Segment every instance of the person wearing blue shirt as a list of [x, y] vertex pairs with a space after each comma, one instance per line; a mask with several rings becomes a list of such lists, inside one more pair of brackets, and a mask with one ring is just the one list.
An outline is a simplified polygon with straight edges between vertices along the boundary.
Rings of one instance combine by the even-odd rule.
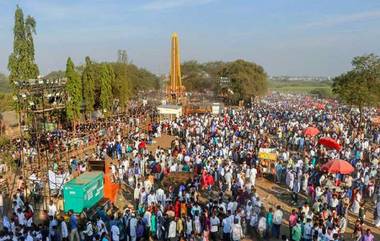
[[73, 212], [73, 210], [70, 210], [69, 213], [70, 217], [69, 222], [70, 230], [71, 228], [70, 235], [70, 241], [74, 241], [74, 237], [77, 241], [81, 241], [80, 240], [78, 229], [78, 221], [76, 216]]
[[132, 213], [131, 220], [130, 218], [129, 223], [130, 233], [131, 241], [136, 241], [137, 237], [136, 229], [137, 227], [137, 220], [135, 216], [135, 213]]
[[276, 182], [281, 183], [282, 171], [283, 168], [281, 163], [280, 162], [275, 166], [276, 172]]
[[225, 241], [229, 241], [231, 237], [232, 223], [233, 217], [230, 210], [228, 210], [228, 216], [224, 218], [222, 222], [223, 230], [223, 240]]
[[118, 141], [116, 144], [116, 149], [115, 147], [116, 151], [117, 157], [120, 161], [122, 154], [122, 147], [120, 143]]

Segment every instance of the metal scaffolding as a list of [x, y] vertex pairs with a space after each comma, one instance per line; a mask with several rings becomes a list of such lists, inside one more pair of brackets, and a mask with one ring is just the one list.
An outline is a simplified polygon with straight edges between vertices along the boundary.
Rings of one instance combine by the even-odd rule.
[[[20, 157], [20, 167], [18, 170], [26, 171], [25, 159], [22, 155], [22, 151], [24, 144], [24, 140], [25, 134], [29, 134], [33, 144], [37, 151], [37, 162], [39, 168], [43, 169], [42, 157], [45, 156], [46, 174], [47, 181], [45, 187], [49, 191], [44, 193], [47, 193], [50, 199], [50, 191], [48, 174], [49, 166], [49, 160], [48, 149], [45, 147], [41, 149], [41, 143], [45, 143], [44, 139], [50, 128], [48, 125], [48, 120], [52, 121], [56, 129], [63, 116], [68, 97], [65, 87], [67, 82], [65, 78], [52, 80], [39, 78], [40, 79], [35, 79], [14, 81], [15, 93], [14, 100], [15, 100], [19, 117], [19, 123], [21, 140]], [[56, 119], [52, 120], [55, 115]], [[22, 176], [26, 176], [24, 172]]]

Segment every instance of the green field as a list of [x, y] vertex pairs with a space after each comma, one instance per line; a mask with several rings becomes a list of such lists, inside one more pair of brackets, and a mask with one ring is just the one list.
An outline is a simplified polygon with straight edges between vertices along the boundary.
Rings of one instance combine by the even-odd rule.
[[272, 91], [276, 91], [284, 93], [295, 93], [314, 94], [319, 95], [322, 97], [330, 97], [332, 96], [332, 92], [331, 83], [327, 82], [323, 82], [301, 81], [269, 81], [269, 89]]

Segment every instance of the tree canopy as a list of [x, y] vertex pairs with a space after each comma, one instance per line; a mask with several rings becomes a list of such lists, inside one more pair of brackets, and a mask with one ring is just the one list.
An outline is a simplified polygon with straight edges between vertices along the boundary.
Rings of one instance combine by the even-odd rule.
[[34, 78], [37, 78], [39, 74], [39, 70], [37, 65], [35, 62], [35, 52], [34, 48], [33, 35], [36, 34], [36, 22], [33, 17], [29, 16], [25, 19], [22, 9], [18, 5], [15, 12], [15, 22], [13, 32], [14, 32], [13, 51], [9, 57], [8, 68], [10, 72], [9, 79], [12, 83], [16, 80], [22, 80]]
[[112, 69], [114, 74], [114, 77], [111, 83], [112, 93], [114, 99], [118, 99], [120, 107], [125, 107], [127, 103], [128, 98], [130, 97], [132, 93], [131, 86], [131, 82], [130, 77], [128, 73], [128, 69], [127, 64], [121, 63], [109, 63], [109, 65]]
[[183, 77], [182, 78], [182, 82], [185, 87], [186, 91], [203, 91], [208, 89], [212, 89], [212, 82], [213, 82], [207, 72], [206, 72], [203, 64], [201, 64], [194, 60], [190, 60], [192, 61], [188, 61], [184, 62], [181, 66], [181, 69]]
[[65, 76], [67, 79], [66, 89], [68, 96], [68, 101], [66, 107], [66, 115], [68, 119], [68, 120], [73, 121], [80, 119], [80, 116], [82, 104], [82, 84], [81, 79], [79, 75], [75, 70], [75, 68], [74, 64], [71, 59], [72, 58], [68, 58], [67, 60]]
[[160, 81], [158, 77], [144, 68], [138, 68], [136, 65], [132, 64], [128, 64], [127, 67], [127, 72], [131, 82], [131, 86], [132, 94], [136, 94], [138, 91], [143, 90], [159, 89], [160, 87]]
[[120, 107], [122, 108], [126, 106], [128, 99], [138, 94], [139, 91], [144, 90], [156, 90], [160, 88], [160, 80], [158, 77], [147, 70], [134, 65], [120, 62], [108, 62], [98, 63], [94, 62], [87, 56], [84, 68], [80, 66], [76, 68], [78, 72], [82, 69], [82, 81], [84, 105], [87, 113], [91, 113], [94, 109], [100, 109], [110, 111], [113, 104], [113, 101], [117, 99]]
[[228, 78], [230, 81], [230, 87], [233, 91], [232, 98], [233, 101], [245, 100], [249, 100], [255, 97], [265, 95], [267, 91], [267, 75], [263, 68], [255, 63], [242, 60], [236, 60], [236, 61], [225, 64], [227, 65], [219, 72], [219, 76]]
[[94, 67], [91, 61], [90, 57], [87, 56], [85, 60], [86, 64], [82, 74], [82, 87], [83, 99], [85, 110], [85, 111], [88, 115], [94, 111], [95, 101], [95, 74]]
[[111, 108], [112, 104], [112, 81], [113, 83], [115, 77], [114, 74], [112, 67], [106, 64], [101, 64], [100, 69], [100, 108], [104, 111], [108, 113], [108, 112]]
[[182, 82], [185, 87], [186, 91], [200, 91], [200, 92], [208, 90], [214, 90], [216, 89], [219, 77], [219, 73], [222, 69], [227, 63], [219, 61], [218, 62], [214, 62], [200, 63], [195, 60], [185, 61], [181, 66], [182, 78]]
[[380, 58], [374, 54], [366, 55], [355, 57], [352, 62], [353, 69], [333, 79], [333, 91], [340, 99], [342, 101], [350, 105], [358, 107], [361, 113], [363, 107], [370, 106], [378, 105], [380, 101]]
[[[236, 101], [244, 99], [247, 100], [253, 97], [265, 94], [267, 90], [267, 76], [263, 68], [257, 64], [241, 60], [237, 60], [233, 62], [225, 62], [219, 61], [203, 63], [199, 63], [194, 60], [183, 62], [181, 68], [183, 77], [182, 81], [187, 91], [198, 91], [202, 92], [207, 90], [214, 91], [217, 93], [226, 91], [227, 88], [233, 92], [232, 99]], [[226, 78], [231, 83], [228, 85], [220, 85], [220, 78], [222, 77]]]

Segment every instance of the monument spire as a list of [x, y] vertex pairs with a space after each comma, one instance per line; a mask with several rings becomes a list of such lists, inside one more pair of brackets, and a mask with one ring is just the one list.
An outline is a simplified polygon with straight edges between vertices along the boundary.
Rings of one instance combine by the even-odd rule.
[[180, 63], [180, 59], [179, 42], [177, 33], [173, 33], [171, 37], [171, 56], [170, 75], [170, 79], [168, 91], [169, 97], [170, 100], [178, 102], [183, 93], [184, 86], [183, 88], [182, 84], [181, 75]]

